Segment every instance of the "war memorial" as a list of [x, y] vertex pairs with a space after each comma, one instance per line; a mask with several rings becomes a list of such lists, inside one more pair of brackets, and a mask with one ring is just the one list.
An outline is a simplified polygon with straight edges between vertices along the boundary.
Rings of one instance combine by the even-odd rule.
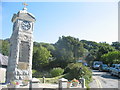
[[[32, 60], [33, 44], [33, 34], [34, 22], [36, 21], [35, 17], [31, 13], [27, 12], [27, 7], [26, 9], [27, 4], [25, 2], [24, 4], [24, 8], [21, 10], [16, 14], [14, 14], [11, 21], [13, 22], [13, 32], [10, 39], [10, 51], [8, 63], [7, 74], [7, 82], [11, 83], [10, 84], [11, 89], [12, 88], [16, 87], [16, 86], [17, 83], [22, 84], [26, 84], [27, 86], [32, 78]], [[15, 83], [16, 83], [16, 84], [12, 84]]]

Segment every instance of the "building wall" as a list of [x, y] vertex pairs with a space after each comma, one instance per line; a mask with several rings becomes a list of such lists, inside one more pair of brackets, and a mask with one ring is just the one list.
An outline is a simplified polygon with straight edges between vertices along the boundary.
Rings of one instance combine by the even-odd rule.
[[0, 66], [0, 83], [5, 83], [6, 79], [6, 68], [1, 68]]

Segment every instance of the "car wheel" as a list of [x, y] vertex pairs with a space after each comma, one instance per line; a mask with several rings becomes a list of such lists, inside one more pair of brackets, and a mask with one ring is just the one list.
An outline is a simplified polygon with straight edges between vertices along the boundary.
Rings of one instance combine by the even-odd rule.
[[113, 76], [113, 74], [114, 73], [110, 72], [111, 76]]
[[99, 71], [101, 71], [100, 68]]

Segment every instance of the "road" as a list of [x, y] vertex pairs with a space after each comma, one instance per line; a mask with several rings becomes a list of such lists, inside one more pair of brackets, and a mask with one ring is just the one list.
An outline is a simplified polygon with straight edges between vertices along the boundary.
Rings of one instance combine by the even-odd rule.
[[93, 81], [94, 82], [90, 83], [90, 87], [93, 88], [119, 88], [120, 90], [120, 82], [119, 78], [115, 76], [111, 76], [110, 73], [106, 72], [100, 72], [97, 70], [93, 70]]

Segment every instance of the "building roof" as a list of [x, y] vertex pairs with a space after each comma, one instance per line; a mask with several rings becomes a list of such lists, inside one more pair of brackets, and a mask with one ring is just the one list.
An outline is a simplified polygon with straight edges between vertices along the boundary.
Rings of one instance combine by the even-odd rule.
[[4, 65], [7, 66], [8, 64], [8, 56], [5, 56], [0, 53], [0, 66]]
[[16, 19], [21, 19], [30, 21], [35, 22], [36, 21], [35, 16], [27, 11], [27, 8], [23, 8], [23, 9], [18, 12], [18, 13], [13, 15], [12, 20], [13, 23]]

